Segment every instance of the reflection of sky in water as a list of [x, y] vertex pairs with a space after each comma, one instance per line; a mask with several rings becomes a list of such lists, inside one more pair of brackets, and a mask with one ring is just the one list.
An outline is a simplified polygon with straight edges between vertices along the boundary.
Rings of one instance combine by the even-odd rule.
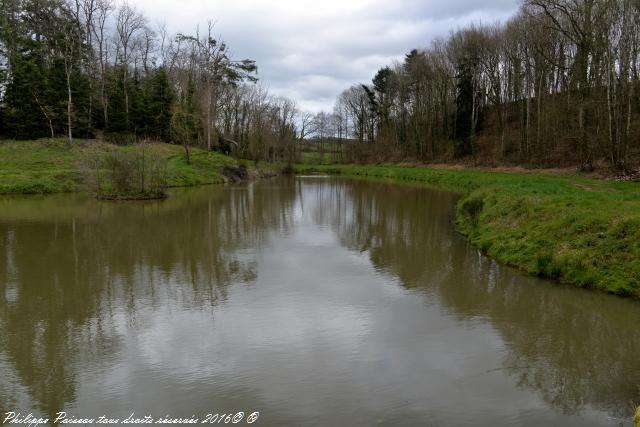
[[[565, 412], [548, 404], [532, 382], [521, 382], [521, 373], [529, 368], [518, 363], [539, 363], [533, 359], [519, 358], [510, 331], [527, 327], [517, 319], [491, 314], [488, 308], [493, 303], [513, 298], [539, 284], [552, 303], [563, 295], [535, 280], [515, 275], [483, 257], [452, 234], [448, 220], [452, 198], [414, 189], [406, 196], [422, 210], [411, 213], [399, 205], [403, 199], [391, 199], [386, 214], [383, 194], [389, 187], [336, 185], [336, 180], [309, 180], [291, 188], [293, 203], [261, 205], [261, 233], [241, 231], [253, 218], [211, 212], [211, 203], [203, 208], [207, 213], [184, 222], [193, 230], [181, 244], [207, 233], [217, 233], [234, 243], [212, 251], [205, 242], [182, 259], [181, 252], [167, 252], [167, 262], [160, 268], [158, 254], [145, 247], [128, 273], [110, 275], [97, 315], [69, 331], [80, 344], [78, 354], [69, 355], [68, 364], [77, 371], [75, 398], [66, 409], [77, 414], [125, 416], [129, 413], [184, 416], [214, 412], [260, 410], [262, 424], [367, 424], [378, 422], [412, 425], [431, 423], [443, 425], [590, 425], [613, 424], [605, 415], [586, 406]], [[251, 211], [276, 184], [269, 182], [249, 188], [231, 187], [224, 196], [239, 201], [232, 212]], [[28, 406], [29, 390], [22, 387], [9, 362], [0, 354], [0, 370], [15, 388], [15, 405]], [[9, 280], [5, 281], [5, 303], [15, 302], [16, 287]], [[424, 229], [410, 231], [417, 218], [425, 221]], [[541, 367], [556, 369], [542, 354]], [[6, 273], [18, 268], [7, 260]], [[190, 264], [190, 258], [202, 254], [202, 259]], [[459, 286], [464, 292], [450, 294]]]

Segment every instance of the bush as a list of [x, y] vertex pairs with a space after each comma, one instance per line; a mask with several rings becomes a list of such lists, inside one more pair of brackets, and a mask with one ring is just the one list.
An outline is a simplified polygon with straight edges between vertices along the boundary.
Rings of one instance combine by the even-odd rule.
[[134, 150], [126, 151], [110, 149], [104, 152], [98, 153], [88, 161], [89, 171], [89, 183], [98, 198], [103, 199], [141, 199], [162, 198], [166, 197], [167, 179], [167, 169], [166, 160], [147, 152], [144, 146], [138, 146]]
[[476, 227], [480, 214], [484, 207], [484, 199], [482, 194], [472, 194], [461, 201], [459, 208], [462, 214], [466, 216], [471, 224]]

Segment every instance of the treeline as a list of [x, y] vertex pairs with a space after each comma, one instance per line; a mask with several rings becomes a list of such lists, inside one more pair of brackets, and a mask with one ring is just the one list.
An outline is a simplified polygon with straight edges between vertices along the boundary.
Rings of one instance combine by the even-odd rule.
[[271, 96], [257, 84], [257, 66], [253, 60], [234, 60], [226, 43], [215, 36], [212, 25], [189, 34], [169, 35], [163, 26], [152, 26], [146, 17], [127, 3], [117, 5], [110, 0], [0, 0], [0, 136], [13, 139], [27, 139], [58, 136], [105, 139], [110, 142], [125, 143], [143, 139], [160, 140], [184, 145], [188, 157], [188, 146], [195, 145], [211, 149], [216, 147], [237, 152], [241, 156], [258, 159], [280, 159], [292, 156], [296, 136], [294, 124], [296, 108], [291, 100]]
[[640, 0], [525, 0], [516, 16], [503, 24], [469, 26], [453, 33], [445, 40], [435, 40], [428, 49], [411, 51], [402, 62], [380, 69], [370, 85], [355, 85], [343, 92], [337, 100], [333, 112], [319, 114], [314, 121], [320, 133], [343, 142], [340, 153], [359, 161], [406, 159], [433, 161], [466, 158], [476, 162], [524, 164], [534, 166], [562, 166], [575, 165], [585, 170], [598, 166], [610, 166], [619, 170], [629, 169], [640, 160], [640, 89], [639, 81], [640, 51]]

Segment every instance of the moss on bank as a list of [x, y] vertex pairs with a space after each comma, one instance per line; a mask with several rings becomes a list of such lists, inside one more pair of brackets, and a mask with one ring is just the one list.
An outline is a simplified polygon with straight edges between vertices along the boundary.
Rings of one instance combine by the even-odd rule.
[[[88, 159], [109, 149], [116, 149], [124, 152], [134, 150], [137, 146], [116, 146], [99, 142], [78, 140], [71, 143], [63, 139], [43, 139], [35, 141], [0, 141], [0, 194], [33, 194], [71, 192], [82, 190], [84, 186], [85, 171]], [[150, 154], [166, 160], [168, 185], [171, 187], [221, 183], [225, 181], [221, 173], [225, 166], [236, 165], [237, 161], [227, 156], [217, 153], [191, 148], [191, 163], [187, 164], [182, 146], [160, 143], [153, 143], [145, 145]]]
[[484, 252], [507, 264], [539, 276], [561, 280], [586, 288], [594, 288], [618, 295], [640, 297], [640, 183], [625, 183], [590, 179], [580, 176], [560, 176], [529, 173], [511, 173], [439, 168], [386, 166], [331, 165], [327, 166], [297, 166], [297, 173], [317, 172], [420, 182], [464, 194], [457, 205], [455, 217], [459, 230]]

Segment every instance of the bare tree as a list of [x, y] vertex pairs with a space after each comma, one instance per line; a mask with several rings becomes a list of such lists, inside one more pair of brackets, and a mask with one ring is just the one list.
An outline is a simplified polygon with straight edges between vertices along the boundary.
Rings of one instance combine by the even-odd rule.
[[117, 59], [122, 67], [125, 104], [125, 120], [128, 128], [129, 124], [129, 112], [130, 108], [129, 101], [128, 78], [133, 45], [135, 36], [146, 28], [146, 19], [142, 14], [125, 2], [119, 8], [117, 12], [116, 26], [117, 36], [117, 44], [118, 52]]
[[91, 15], [92, 18], [90, 26], [97, 48], [97, 54], [99, 69], [100, 93], [100, 99], [103, 112], [104, 125], [108, 125], [108, 104], [106, 92], [106, 85], [108, 56], [106, 28], [107, 22], [114, 9], [113, 0], [95, 0], [95, 11]]

